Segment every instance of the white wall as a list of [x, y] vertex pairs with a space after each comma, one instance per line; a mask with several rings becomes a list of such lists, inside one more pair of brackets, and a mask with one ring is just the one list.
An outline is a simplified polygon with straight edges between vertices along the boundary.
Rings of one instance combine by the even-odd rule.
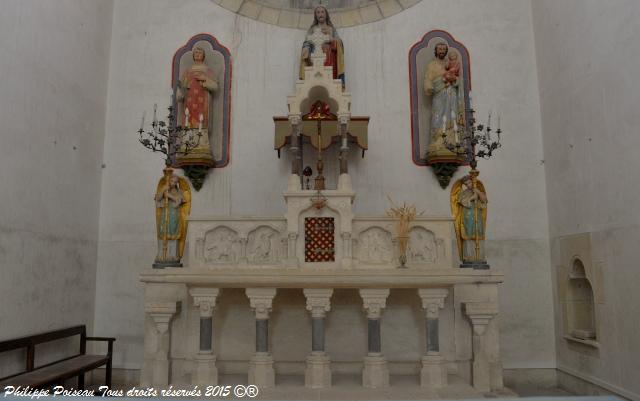
[[558, 363], [559, 369], [564, 369], [635, 399], [640, 399], [640, 367], [637, 358], [640, 354], [639, 319], [640, 293], [637, 288], [640, 281], [637, 252], [640, 235], [640, 216], [633, 204], [640, 196], [638, 181], [640, 139], [637, 120], [640, 101], [640, 80], [635, 76], [640, 63], [639, 30], [640, 3], [632, 0], [598, 1], [532, 1], [543, 127], [546, 181], [548, 197], [549, 225], [555, 264], [560, 263], [560, 239], [578, 233], [590, 233], [592, 238], [592, 259], [603, 268], [604, 303], [596, 306], [596, 315], [600, 320], [600, 349], [596, 352], [563, 340], [562, 309], [556, 307]]
[[[442, 191], [430, 170], [416, 166], [411, 162], [408, 72], [407, 60], [409, 48], [431, 29], [446, 29], [469, 48], [472, 62], [474, 102], [483, 117], [490, 108], [501, 111], [503, 128], [506, 132], [503, 149], [489, 162], [481, 161], [479, 167], [490, 197], [488, 253], [491, 265], [506, 272], [506, 280], [501, 293], [501, 336], [505, 368], [555, 367], [548, 233], [541, 134], [530, 3], [524, 0], [458, 1], [423, 1], [412, 8], [380, 22], [339, 30], [346, 47], [347, 88], [353, 96], [353, 114], [371, 116], [368, 153], [363, 161], [353, 154], [350, 171], [357, 194], [355, 209], [357, 214], [383, 214], [388, 205], [385, 194], [390, 193], [399, 201], [415, 202], [418, 208], [430, 214], [449, 214], [449, 191]], [[211, 173], [202, 190], [194, 195], [192, 215], [217, 214], [281, 216], [285, 210], [281, 194], [290, 168], [287, 156], [279, 161], [273, 149], [272, 116], [286, 114], [286, 96], [292, 93], [297, 72], [299, 49], [305, 32], [263, 24], [234, 14], [206, 0], [181, 1], [158, 0], [115, 3], [104, 158], [105, 162], [101, 200], [95, 331], [117, 335], [116, 367], [139, 368], [142, 360], [143, 310], [142, 286], [138, 281], [140, 270], [150, 267], [155, 255], [153, 194], [162, 169], [161, 158], [141, 148], [136, 135], [143, 109], [149, 113], [154, 102], [167, 106], [172, 54], [193, 35], [202, 32], [211, 33], [232, 51], [233, 67], [231, 165]], [[387, 354], [391, 362], [408, 356]]]
[[109, 1], [54, 1], [7, 0], [2, 2], [0, 17], [0, 122], [0, 199], [3, 206], [0, 211], [0, 291], [2, 298], [0, 309], [0, 339], [7, 339], [76, 324], [93, 324], [99, 209], [109, 51], [113, 4]]

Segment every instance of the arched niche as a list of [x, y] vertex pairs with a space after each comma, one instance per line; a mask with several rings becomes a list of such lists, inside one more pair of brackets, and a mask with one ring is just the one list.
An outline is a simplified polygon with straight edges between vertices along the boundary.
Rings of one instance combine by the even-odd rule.
[[575, 257], [569, 273], [569, 277], [567, 289], [567, 313], [568, 335], [574, 338], [589, 341], [596, 341], [596, 325], [594, 301], [594, 293], [591, 283], [586, 274], [584, 265], [582, 261], [579, 257]]

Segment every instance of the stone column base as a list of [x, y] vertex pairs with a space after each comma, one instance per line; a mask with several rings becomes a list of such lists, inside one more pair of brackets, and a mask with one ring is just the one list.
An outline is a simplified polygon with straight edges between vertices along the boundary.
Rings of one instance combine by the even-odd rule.
[[337, 185], [338, 190], [349, 191], [353, 190], [352, 187], [351, 179], [349, 174], [340, 174], [338, 180], [338, 187]]
[[490, 363], [491, 390], [499, 390], [504, 388], [503, 377], [503, 368], [502, 364], [499, 360], [498, 362], [494, 362]]
[[363, 381], [363, 387], [370, 388], [380, 388], [389, 386], [389, 372], [386, 358], [380, 355], [369, 355], [364, 358]]
[[169, 373], [170, 369], [169, 360], [165, 359], [157, 359], [153, 361], [152, 386], [157, 387], [166, 387], [169, 383]]
[[473, 387], [477, 390], [481, 392], [488, 392], [491, 390], [490, 379], [490, 371], [489, 364], [483, 356], [478, 356], [473, 362], [472, 366], [473, 382]]
[[421, 382], [421, 387], [438, 388], [445, 387], [447, 384], [447, 371], [445, 359], [440, 355], [428, 355], [422, 357]]
[[313, 353], [306, 358], [305, 381], [305, 386], [309, 388], [326, 388], [331, 387], [331, 381], [330, 358], [325, 352], [311, 352]]
[[291, 174], [288, 179], [288, 191], [301, 191], [300, 176], [296, 174]]
[[273, 368], [273, 357], [268, 353], [256, 353], [249, 362], [248, 383], [262, 388], [273, 387], [275, 386], [275, 372]]
[[212, 354], [197, 354], [195, 358], [195, 368], [192, 377], [192, 385], [218, 385], [218, 371], [215, 364], [216, 362], [216, 356]]

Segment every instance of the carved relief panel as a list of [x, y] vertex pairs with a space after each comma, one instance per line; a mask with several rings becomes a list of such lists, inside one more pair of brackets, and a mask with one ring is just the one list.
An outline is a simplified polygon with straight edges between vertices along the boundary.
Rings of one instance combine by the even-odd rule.
[[216, 264], [233, 264], [238, 262], [240, 251], [240, 243], [238, 233], [224, 226], [220, 226], [209, 232], [205, 235], [204, 246], [204, 254], [205, 262]]
[[407, 262], [415, 264], [435, 264], [444, 257], [444, 241], [441, 239], [437, 239], [434, 233], [422, 227], [415, 227], [410, 230], [407, 254]]
[[391, 233], [379, 227], [371, 227], [360, 234], [358, 240], [357, 258], [360, 262], [370, 264], [385, 264], [390, 263], [393, 259], [394, 254]]
[[285, 257], [281, 236], [279, 232], [272, 228], [267, 226], [261, 226], [249, 233], [247, 245], [247, 259], [250, 264], [276, 264]]

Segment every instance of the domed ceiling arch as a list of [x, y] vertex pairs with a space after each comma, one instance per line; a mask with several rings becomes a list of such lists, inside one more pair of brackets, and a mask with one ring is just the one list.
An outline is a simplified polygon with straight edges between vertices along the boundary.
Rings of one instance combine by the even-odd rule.
[[211, 0], [215, 3], [233, 12], [262, 22], [287, 28], [302, 29], [308, 29], [313, 20], [313, 10], [315, 6], [321, 4], [328, 8], [333, 23], [336, 28], [349, 27], [378, 21], [396, 14], [416, 4], [422, 0], [325, 0], [320, 3], [316, 0]]

